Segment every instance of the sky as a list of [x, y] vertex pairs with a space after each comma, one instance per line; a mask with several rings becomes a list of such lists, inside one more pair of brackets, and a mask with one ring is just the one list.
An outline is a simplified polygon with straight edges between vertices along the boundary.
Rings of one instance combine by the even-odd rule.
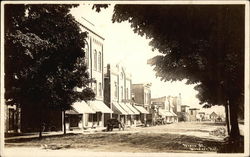
[[[164, 82], [159, 79], [161, 78], [156, 78], [152, 67], [147, 64], [147, 60], [159, 54], [158, 52], [153, 52], [151, 47], [149, 45], [150, 40], [140, 36], [134, 33], [128, 22], [116, 23], [112, 23], [113, 4], [106, 9], [102, 9], [100, 13], [98, 13], [92, 9], [92, 4], [81, 4], [80, 6], [71, 10], [71, 14], [77, 19], [83, 17], [92, 23], [98, 32], [105, 38], [104, 45], [104, 65], [110, 64], [114, 64], [118, 63], [123, 65], [127, 69], [125, 70], [132, 74], [132, 83], [152, 83], [151, 92], [152, 99], [153, 98], [171, 95], [172, 96], [178, 96], [181, 92], [182, 102], [183, 105], [188, 105], [193, 108], [194, 107], [199, 108], [203, 107], [199, 103], [199, 101], [196, 97], [197, 91], [193, 90], [195, 85], [186, 85], [185, 80], [181, 81], [171, 82]], [[224, 107], [220, 106], [216, 106], [208, 110], [204, 109], [200, 110], [210, 113], [214, 110], [220, 113], [224, 113]]]

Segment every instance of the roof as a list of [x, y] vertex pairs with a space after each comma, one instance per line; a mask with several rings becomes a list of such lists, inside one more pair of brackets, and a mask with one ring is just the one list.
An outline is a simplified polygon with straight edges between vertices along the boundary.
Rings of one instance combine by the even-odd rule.
[[218, 115], [214, 112], [213, 112], [209, 115], [216, 115], [216, 116]]
[[151, 98], [151, 102], [163, 102], [161, 101], [165, 102], [166, 100], [166, 96], [162, 96], [164, 97], [155, 98]]
[[195, 108], [189, 108], [189, 110], [199, 110], [201, 109]]
[[109, 113], [113, 113], [113, 111], [106, 105], [101, 101], [95, 100], [93, 101], [89, 101], [90, 107], [96, 112]]
[[84, 17], [78, 18], [75, 17], [76, 20], [75, 21], [80, 24], [80, 25], [86, 29], [100, 38], [104, 40], [103, 34], [102, 36], [101, 34], [94, 25], [85, 18]]
[[117, 102], [113, 102], [112, 104], [112, 108], [114, 112], [114, 113], [124, 115], [128, 115], [128, 114]]
[[67, 110], [66, 109], [65, 114], [72, 115], [79, 115], [79, 113], [73, 109], [69, 109], [71, 110]]

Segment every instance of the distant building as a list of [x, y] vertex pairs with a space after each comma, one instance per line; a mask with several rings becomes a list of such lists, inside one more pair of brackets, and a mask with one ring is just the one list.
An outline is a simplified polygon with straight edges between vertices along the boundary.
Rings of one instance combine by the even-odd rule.
[[198, 112], [198, 120], [200, 121], [204, 121], [205, 119], [205, 112]]
[[143, 84], [132, 84], [132, 98], [135, 104], [144, 108], [148, 112], [146, 113], [141, 113], [141, 119], [142, 123], [146, 124], [146, 121], [152, 121], [152, 114], [149, 114], [151, 105], [151, 83], [145, 83]]
[[174, 106], [170, 101], [170, 97], [169, 97], [163, 96], [165, 97], [153, 98], [151, 100], [152, 106], [153, 106], [158, 109], [158, 115], [166, 120], [167, 123], [177, 122], [178, 120], [177, 115], [173, 112], [173, 108]]
[[178, 117], [178, 120], [181, 121], [190, 121], [190, 119], [189, 106], [187, 105], [181, 105], [181, 112], [179, 112], [177, 113]]
[[200, 117], [198, 117], [198, 113], [199, 109], [197, 108], [191, 108], [189, 109], [190, 121], [198, 121], [196, 120]]
[[214, 112], [213, 111], [210, 115], [210, 119], [213, 121], [217, 121], [216, 120], [218, 117], [218, 115]]

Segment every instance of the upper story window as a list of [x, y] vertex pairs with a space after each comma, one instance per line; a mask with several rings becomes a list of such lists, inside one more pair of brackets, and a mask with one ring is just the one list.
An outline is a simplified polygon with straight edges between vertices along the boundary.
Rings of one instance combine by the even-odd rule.
[[116, 99], [118, 96], [118, 92], [117, 88], [118, 90], [117, 82], [114, 82], [115, 88], [114, 87], [114, 92]]
[[102, 70], [102, 59], [101, 52], [99, 52], [98, 57], [98, 68], [101, 73]]
[[125, 99], [124, 98], [123, 93], [123, 87], [121, 87], [121, 100]]
[[85, 55], [85, 62], [87, 67], [89, 67], [89, 46], [86, 40], [84, 41], [85, 45], [84, 50], [83, 48]]
[[96, 82], [94, 82], [92, 88], [93, 86], [93, 90], [96, 95], [97, 93], [97, 87]]
[[99, 92], [99, 96], [102, 96], [102, 85], [103, 84], [99, 83], [99, 88], [98, 86]]
[[129, 97], [128, 88], [126, 88], [126, 98], [128, 101]]
[[94, 70], [97, 70], [97, 51], [95, 49], [94, 54]]
[[121, 79], [122, 80], [124, 76], [122, 72], [120, 75]]

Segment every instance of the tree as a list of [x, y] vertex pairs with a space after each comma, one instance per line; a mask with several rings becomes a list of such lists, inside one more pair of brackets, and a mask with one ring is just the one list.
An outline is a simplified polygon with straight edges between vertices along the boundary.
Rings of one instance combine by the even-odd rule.
[[154, 70], [156, 71], [156, 75], [165, 81], [173, 81], [187, 79], [187, 84], [196, 84], [195, 89], [200, 92], [197, 96], [202, 104], [206, 103], [210, 105], [225, 105], [229, 102], [231, 126], [230, 137], [235, 140], [240, 136], [238, 124], [238, 114], [243, 114], [242, 109], [244, 109], [244, 45], [244, 5], [116, 5], [114, 9], [114, 13], [112, 18], [113, 22], [129, 21], [134, 32], [151, 40], [150, 44], [153, 50], [158, 50], [161, 54], [149, 60], [149, 63], [154, 66]]
[[[65, 110], [69, 109], [72, 103], [79, 100], [89, 100], [94, 99], [95, 95], [93, 91], [87, 85], [92, 81], [89, 77], [86, 66], [84, 62], [84, 51], [86, 32], [81, 32], [79, 25], [74, 18], [69, 12], [72, 7], [76, 7], [77, 5], [51, 5], [44, 4], [40, 5], [32, 4], [27, 5], [21, 4], [7, 4], [4, 6], [5, 16], [5, 99], [8, 104], [18, 104], [21, 108], [26, 107], [38, 108], [40, 111], [40, 127], [43, 122], [43, 113], [48, 109], [61, 109], [65, 114]], [[64, 120], [64, 133], [66, 133], [65, 124]], [[76, 87], [83, 89], [81, 90], [76, 90]], [[42, 136], [42, 130], [40, 129], [40, 136]]]

